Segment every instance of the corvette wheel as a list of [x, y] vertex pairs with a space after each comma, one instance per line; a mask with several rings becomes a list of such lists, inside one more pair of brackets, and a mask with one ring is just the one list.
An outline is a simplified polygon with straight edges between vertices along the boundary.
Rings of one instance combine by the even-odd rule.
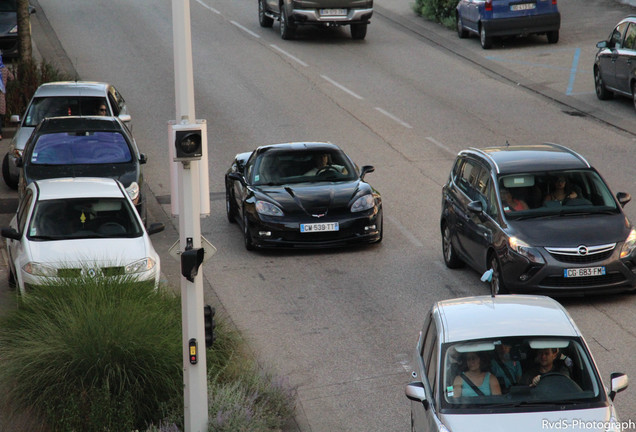
[[229, 223], [236, 223], [236, 212], [234, 208], [233, 201], [231, 194], [231, 193], [226, 187], [226, 212], [227, 218]]

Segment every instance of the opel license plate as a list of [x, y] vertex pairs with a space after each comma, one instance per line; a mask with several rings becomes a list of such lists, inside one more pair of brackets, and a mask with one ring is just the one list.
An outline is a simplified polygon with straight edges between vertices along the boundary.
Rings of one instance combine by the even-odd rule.
[[564, 269], [564, 277], [569, 278], [578, 277], [597, 276], [601, 276], [606, 274], [606, 270], [604, 266], [599, 267], [580, 268], [572, 269]]
[[321, 9], [320, 11], [320, 15], [325, 16], [346, 16], [347, 14], [347, 9], [338, 8], [336, 9], [333, 8], [329, 9]]
[[515, 4], [510, 6], [511, 11], [515, 11], [528, 10], [535, 9], [536, 5], [535, 3], [523, 3], [521, 4]]
[[300, 224], [300, 233], [320, 232], [335, 231], [339, 231], [339, 226], [338, 222], [331, 222], [327, 223], [316, 223]]

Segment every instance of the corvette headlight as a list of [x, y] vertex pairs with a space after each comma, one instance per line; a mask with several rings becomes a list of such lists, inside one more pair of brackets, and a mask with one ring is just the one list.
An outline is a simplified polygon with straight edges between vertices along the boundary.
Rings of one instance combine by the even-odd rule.
[[358, 212], [362, 211], [367, 210], [374, 207], [375, 203], [373, 196], [374, 195], [368, 194], [359, 198], [352, 204], [351, 208], [351, 212]]
[[620, 258], [624, 258], [629, 256], [631, 254], [636, 250], [636, 228], [633, 228], [624, 243], [621, 250], [620, 254]]
[[148, 271], [154, 268], [156, 264], [155, 260], [149, 257], [145, 258], [137, 261], [127, 265], [125, 268], [125, 273], [128, 274], [139, 273]]
[[542, 256], [536, 248], [530, 246], [525, 242], [515, 237], [509, 237], [509, 245], [510, 249], [519, 254], [525, 257], [531, 261], [537, 263], [543, 263], [545, 262]]
[[258, 200], [255, 205], [256, 210], [259, 214], [273, 216], [283, 216], [284, 214], [282, 210], [277, 206], [273, 204], [266, 201], [262, 201]]
[[22, 267], [25, 272], [29, 274], [34, 276], [53, 277], [57, 277], [57, 270], [56, 268], [39, 263], [35, 262], [29, 262]]
[[126, 189], [126, 191], [129, 197], [130, 197], [134, 204], [138, 204], [139, 194], [140, 189], [137, 182], [132, 182]]

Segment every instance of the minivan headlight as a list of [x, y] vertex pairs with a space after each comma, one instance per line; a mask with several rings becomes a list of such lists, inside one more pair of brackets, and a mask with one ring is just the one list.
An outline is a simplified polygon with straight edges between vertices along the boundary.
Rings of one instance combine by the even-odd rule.
[[257, 213], [264, 215], [275, 216], [284, 216], [283, 211], [277, 206], [271, 203], [264, 201], [260, 200], [256, 202], [255, 206]]
[[133, 181], [126, 189], [126, 191], [130, 198], [136, 206], [138, 202], [140, 189], [138, 183]]
[[57, 270], [56, 268], [39, 263], [35, 262], [28, 262], [22, 267], [25, 272], [29, 274], [34, 276], [53, 277], [57, 277]]
[[525, 242], [513, 236], [509, 238], [509, 246], [511, 250], [535, 263], [545, 263], [543, 258], [538, 249], [530, 246]]
[[629, 234], [622, 247], [620, 254], [620, 258], [625, 258], [631, 255], [636, 249], [636, 228], [632, 228]]
[[373, 208], [374, 204], [374, 200], [373, 195], [368, 194], [359, 198], [352, 204], [351, 208], [351, 212], [358, 212], [366, 210]]
[[128, 274], [140, 273], [143, 272], [148, 271], [154, 268], [156, 263], [155, 260], [147, 256], [146, 258], [136, 261], [130, 264], [125, 267], [125, 273]]

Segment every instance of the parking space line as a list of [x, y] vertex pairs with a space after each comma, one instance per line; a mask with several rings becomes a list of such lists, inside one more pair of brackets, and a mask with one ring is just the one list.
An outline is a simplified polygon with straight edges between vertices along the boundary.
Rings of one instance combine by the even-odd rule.
[[576, 48], [573, 58], [572, 65], [570, 71], [570, 78], [568, 86], [566, 93], [566, 95], [571, 95], [574, 83], [576, 76], [579, 60], [581, 50], [580, 48]]
[[308, 68], [308, 64], [301, 60], [274, 44], [270, 44], [271, 47], [276, 50], [293, 60], [301, 65]]
[[253, 32], [247, 28], [237, 22], [232, 20], [233, 21], [229, 21], [234, 25], [247, 33], [256, 38], [260, 38], [260, 35], [257, 34]]
[[325, 75], [321, 75], [321, 77], [343, 91], [360, 100], [361, 100], [365, 99], [363, 97], [358, 95], [352, 91], [348, 89], [342, 85], [333, 80], [327, 76]]

